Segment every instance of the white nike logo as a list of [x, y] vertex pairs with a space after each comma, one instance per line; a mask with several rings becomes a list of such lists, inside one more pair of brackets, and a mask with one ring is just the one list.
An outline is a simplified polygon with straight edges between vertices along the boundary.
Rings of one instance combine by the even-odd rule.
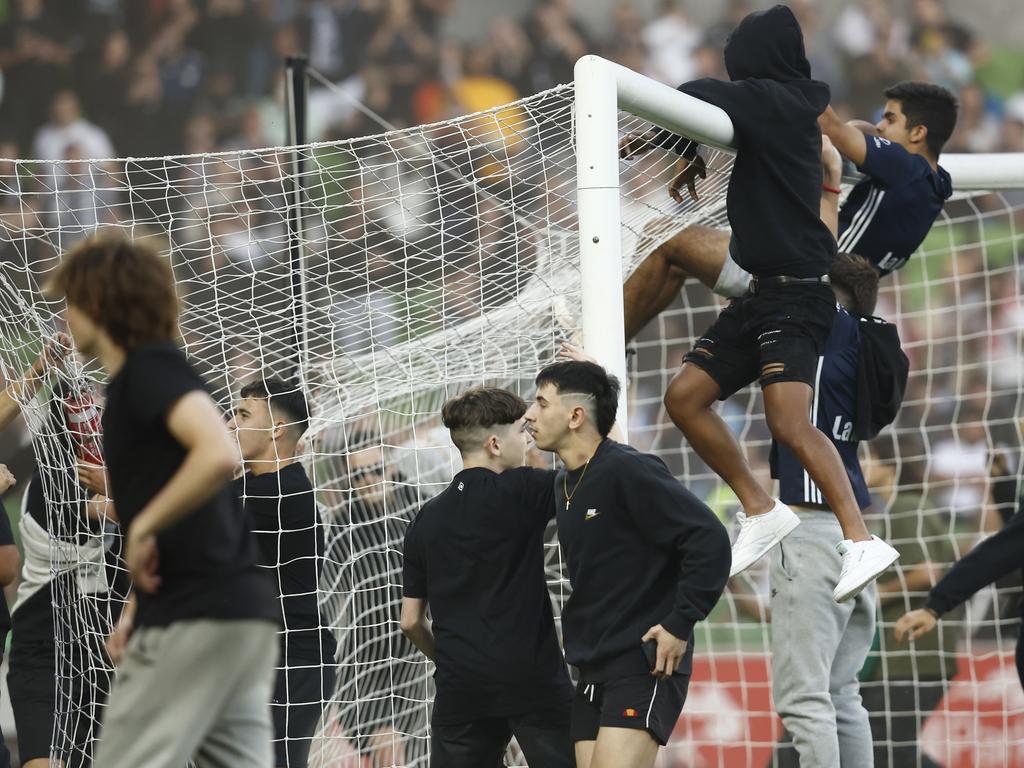
[[586, 511], [585, 520], [589, 520], [596, 517], [600, 514], [596, 508], [591, 508]]

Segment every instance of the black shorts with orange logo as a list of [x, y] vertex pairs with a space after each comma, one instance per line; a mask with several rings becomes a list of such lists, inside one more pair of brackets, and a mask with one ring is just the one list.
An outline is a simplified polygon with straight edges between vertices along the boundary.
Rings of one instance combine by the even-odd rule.
[[571, 712], [571, 736], [573, 742], [596, 740], [600, 727], [630, 728], [649, 731], [662, 747], [666, 744], [678, 721], [687, 695], [690, 675], [677, 673], [666, 679], [659, 679], [646, 673], [594, 683], [581, 680], [577, 686]]

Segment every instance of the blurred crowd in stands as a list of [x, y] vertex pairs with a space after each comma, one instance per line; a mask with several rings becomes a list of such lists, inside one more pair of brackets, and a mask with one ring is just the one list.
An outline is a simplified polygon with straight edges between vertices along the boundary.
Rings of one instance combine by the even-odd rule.
[[[380, 132], [384, 123], [400, 127], [452, 117], [503, 103], [571, 80], [576, 58], [595, 52], [670, 84], [705, 75], [724, 77], [721, 49], [734, 22], [760, 4], [743, 0], [725, 0], [719, 21], [701, 27], [688, 17], [686, 0], [659, 0], [652, 15], [644, 15], [635, 0], [617, 0], [609, 18], [593, 19], [582, 1], [538, 0], [521, 17], [495, 16], [482, 36], [467, 43], [446, 36], [447, 18], [459, 12], [459, 0], [8, 0], [0, 5], [1, 155], [55, 160], [112, 156], [144, 156], [272, 146], [283, 142], [283, 59], [304, 53], [321, 79], [313, 83], [311, 141]], [[876, 112], [883, 87], [906, 78], [934, 80], [961, 94], [961, 123], [948, 151], [1024, 151], [1024, 77], [1018, 52], [989, 49], [964, 20], [965, 8], [938, 0], [910, 0], [899, 17], [886, 0], [852, 0], [827, 14], [812, 0], [792, 0], [805, 32], [815, 76], [829, 82], [841, 113], [869, 118]], [[357, 101], [379, 116], [379, 121], [354, 107]]]

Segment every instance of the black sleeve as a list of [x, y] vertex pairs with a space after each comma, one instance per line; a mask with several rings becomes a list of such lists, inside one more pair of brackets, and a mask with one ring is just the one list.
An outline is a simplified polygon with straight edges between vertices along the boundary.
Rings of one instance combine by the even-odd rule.
[[555, 479], [558, 473], [553, 470], [545, 470], [528, 467], [507, 470], [502, 474], [519, 485], [516, 491], [524, 501], [528, 511], [535, 516], [539, 523], [546, 525], [555, 515]]
[[[740, 92], [738, 84], [710, 78], [704, 78], [679, 85], [676, 90], [722, 109], [730, 116], [735, 128], [736, 118], [737, 97]], [[696, 155], [699, 147], [698, 143], [661, 128], [651, 142], [657, 146], [671, 149], [685, 158], [692, 160]]]
[[622, 501], [643, 533], [658, 547], [670, 547], [679, 558], [679, 579], [671, 613], [661, 620], [661, 625], [678, 638], [687, 639], [697, 622], [706, 618], [719, 599], [727, 583], [731, 566], [731, 546], [726, 529], [710, 509], [679, 483], [660, 459], [650, 455], [627, 455], [623, 459], [625, 472], [619, 472], [620, 482], [628, 482], [629, 487], [619, 489]]
[[127, 398], [132, 413], [143, 423], [153, 424], [163, 420], [174, 405], [181, 397], [195, 390], [205, 390], [204, 383], [179, 350], [170, 345], [160, 345], [138, 352], [132, 361]]
[[403, 560], [403, 596], [418, 599], [427, 599], [428, 595], [426, 569], [422, 559], [419, 544], [419, 525], [418, 527], [419, 515], [408, 528], [404, 539]]
[[1002, 530], [979, 544], [953, 566], [950, 570], [930, 591], [926, 606], [940, 616], [964, 602], [980, 589], [1014, 570], [1024, 567], [1024, 509], [1019, 509]]

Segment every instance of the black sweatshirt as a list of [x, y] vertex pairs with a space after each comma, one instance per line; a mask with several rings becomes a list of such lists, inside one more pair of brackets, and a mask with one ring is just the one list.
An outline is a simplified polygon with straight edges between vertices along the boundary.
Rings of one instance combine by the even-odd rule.
[[950, 570], [930, 591], [925, 607], [940, 616], [963, 603], [980, 589], [1016, 569], [1024, 569], [1024, 499], [1017, 512], [1000, 531], [979, 544], [953, 566]]
[[[727, 192], [727, 213], [732, 230], [731, 255], [739, 265], [756, 276], [788, 275], [807, 278], [826, 274], [836, 253], [836, 241], [819, 216], [822, 180], [821, 135], [817, 119], [829, 104], [830, 92], [826, 83], [811, 80], [800, 26], [790, 10], [780, 5], [766, 11], [753, 13], [744, 18], [729, 37], [723, 54], [731, 82], [705, 78], [680, 85], [677, 90], [724, 109], [734, 124], [737, 153]], [[696, 147], [667, 131], [660, 131], [653, 141], [660, 146], [674, 145], [684, 156], [693, 157]]]
[[[680, 484], [660, 459], [606, 439], [585, 468], [560, 473], [556, 481], [556, 515], [559, 537], [573, 592], [562, 613], [566, 661], [580, 668], [585, 679], [595, 681], [651, 671], [642, 650], [641, 636], [658, 623], [677, 637], [691, 641], [694, 624], [706, 617], [718, 600], [727, 583], [731, 562], [730, 542], [726, 530], [710, 509]], [[572, 500], [566, 509], [566, 487]]]

